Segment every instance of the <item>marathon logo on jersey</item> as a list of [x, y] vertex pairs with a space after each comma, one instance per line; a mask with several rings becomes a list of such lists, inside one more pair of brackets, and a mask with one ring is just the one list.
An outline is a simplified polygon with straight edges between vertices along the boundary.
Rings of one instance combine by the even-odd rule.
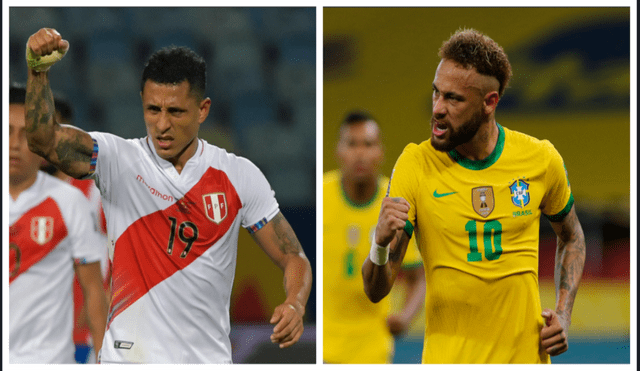
[[218, 224], [227, 217], [227, 205], [225, 193], [211, 193], [203, 196], [204, 205], [205, 209], [205, 213], [208, 219]]
[[524, 208], [530, 201], [529, 184], [522, 180], [518, 179], [509, 187], [511, 192], [511, 199], [514, 205], [519, 206], [517, 207]]
[[114, 341], [114, 348], [117, 349], [131, 349], [133, 345], [133, 342], [123, 341]]
[[472, 204], [475, 212], [481, 216], [486, 217], [490, 215], [494, 209], [495, 203], [493, 190], [491, 186], [484, 186], [480, 187], [472, 188]]
[[30, 235], [33, 241], [40, 245], [44, 245], [50, 241], [53, 237], [54, 223], [54, 219], [51, 217], [47, 217], [44, 216], [40, 217], [36, 217], [32, 218], [31, 223]]

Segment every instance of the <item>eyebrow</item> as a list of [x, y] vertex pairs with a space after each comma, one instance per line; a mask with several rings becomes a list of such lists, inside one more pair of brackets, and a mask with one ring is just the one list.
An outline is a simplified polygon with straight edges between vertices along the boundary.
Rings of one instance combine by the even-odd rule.
[[[170, 106], [167, 109], [168, 112], [186, 112], [186, 109], [183, 108]], [[157, 105], [151, 103], [144, 106], [148, 109], [157, 109], [161, 110], [161, 107]]]
[[[449, 99], [451, 98], [462, 99], [462, 100], [466, 99], [465, 97], [461, 95], [454, 92], [441, 92], [444, 96], [444, 97]], [[435, 84], [436, 83], [432, 83], [432, 89], [435, 91], [440, 91]]]

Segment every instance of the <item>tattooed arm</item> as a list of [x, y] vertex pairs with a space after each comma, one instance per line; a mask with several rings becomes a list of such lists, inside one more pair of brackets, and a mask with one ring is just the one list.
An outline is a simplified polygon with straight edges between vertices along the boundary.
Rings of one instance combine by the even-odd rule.
[[[86, 132], [69, 125], [61, 125], [56, 122], [54, 101], [49, 82], [48, 71], [37, 72], [29, 67], [26, 90], [25, 111], [27, 138], [29, 149], [33, 152], [43, 157], [67, 174], [76, 178], [80, 178], [90, 173], [90, 163], [93, 150], [93, 140]], [[68, 48], [68, 44], [54, 29], [42, 29], [29, 38], [27, 45], [36, 55], [48, 55], [54, 51]]]
[[376, 303], [383, 299], [390, 291], [400, 270], [410, 238], [404, 230], [404, 227], [408, 218], [408, 212], [411, 206], [405, 199], [398, 197], [393, 198], [389, 197], [385, 197], [382, 202], [381, 209], [375, 232], [375, 243], [381, 246], [389, 246], [389, 257], [386, 265], [378, 265], [371, 261], [371, 257], [367, 257], [362, 267], [362, 273], [365, 293], [372, 302]]
[[571, 323], [571, 315], [575, 298], [582, 275], [585, 261], [586, 253], [584, 234], [576, 213], [574, 206], [566, 217], [560, 222], [552, 222], [551, 224], [557, 236], [557, 247], [555, 261], [556, 311], [546, 309], [542, 312], [546, 322], [541, 332], [541, 345], [550, 355], [554, 356], [565, 352], [568, 348], [568, 329]]
[[399, 230], [390, 245], [389, 260], [385, 265], [380, 266], [374, 263], [367, 257], [362, 267], [362, 273], [365, 293], [370, 300], [374, 303], [378, 302], [388, 295], [392, 288], [399, 272], [409, 243], [409, 237], [403, 230]]
[[252, 235], [254, 239], [273, 261], [284, 273], [284, 285], [286, 297], [284, 303], [275, 308], [274, 313], [270, 320], [275, 326], [270, 340], [274, 343], [279, 343], [282, 349], [296, 343], [299, 339], [303, 332], [303, 323], [302, 319], [305, 312], [305, 307], [311, 290], [312, 278], [311, 266], [294, 232], [282, 213], [279, 213], [263, 227]]

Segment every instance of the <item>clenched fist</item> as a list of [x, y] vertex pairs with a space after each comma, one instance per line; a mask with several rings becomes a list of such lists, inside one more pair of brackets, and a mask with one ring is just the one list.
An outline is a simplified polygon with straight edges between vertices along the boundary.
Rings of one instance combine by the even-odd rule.
[[50, 28], [42, 28], [28, 39], [26, 51], [26, 58], [29, 69], [39, 72], [47, 71], [50, 67], [61, 59], [70, 47], [68, 41], [62, 39], [61, 35], [54, 29]]
[[398, 230], [402, 230], [405, 226], [408, 219], [408, 213], [410, 209], [410, 205], [404, 198], [398, 197], [393, 198], [389, 197], [385, 197], [382, 202], [381, 209], [375, 233], [375, 242], [381, 246], [387, 246], [392, 241]]

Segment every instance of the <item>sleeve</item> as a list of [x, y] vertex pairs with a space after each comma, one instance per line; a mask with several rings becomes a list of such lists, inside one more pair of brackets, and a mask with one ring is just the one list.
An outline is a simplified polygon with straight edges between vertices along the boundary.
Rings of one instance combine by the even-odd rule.
[[405, 256], [402, 263], [402, 269], [411, 269], [419, 267], [423, 264], [419, 249], [416, 242], [416, 238], [412, 238], [409, 242]]
[[419, 183], [416, 168], [418, 165], [416, 150], [419, 148], [416, 144], [412, 143], [405, 147], [403, 152], [398, 159], [394, 167], [391, 178], [390, 191], [390, 197], [401, 197], [408, 201], [410, 205], [409, 216], [405, 230], [411, 237], [416, 223], [416, 208], [417, 192]]
[[118, 142], [125, 140], [112, 134], [97, 132], [90, 132], [89, 134], [92, 138], [94, 142], [94, 152], [92, 158], [92, 173], [90, 178], [94, 179], [96, 185], [104, 197], [108, 197], [108, 189], [106, 185], [110, 184], [112, 179], [117, 179], [118, 168], [118, 155], [113, 154], [118, 151]]
[[76, 192], [69, 191], [66, 200], [64, 207], [65, 217], [70, 240], [72, 257], [77, 264], [84, 264], [101, 261], [104, 254], [104, 240], [94, 224], [94, 220], [91, 214], [91, 205], [84, 195], [78, 190], [72, 189]]
[[240, 195], [244, 211], [242, 221], [242, 226], [247, 229], [250, 233], [254, 233], [263, 227], [269, 221], [279, 213], [279, 206], [275, 198], [275, 194], [263, 173], [255, 165], [245, 158], [239, 158], [241, 173], [241, 191]]
[[567, 172], [562, 158], [560, 154], [550, 142], [545, 141], [547, 154], [549, 158], [545, 180], [545, 194], [541, 203], [541, 211], [550, 221], [555, 222], [562, 221], [569, 212], [574, 202], [573, 196], [571, 190]]

